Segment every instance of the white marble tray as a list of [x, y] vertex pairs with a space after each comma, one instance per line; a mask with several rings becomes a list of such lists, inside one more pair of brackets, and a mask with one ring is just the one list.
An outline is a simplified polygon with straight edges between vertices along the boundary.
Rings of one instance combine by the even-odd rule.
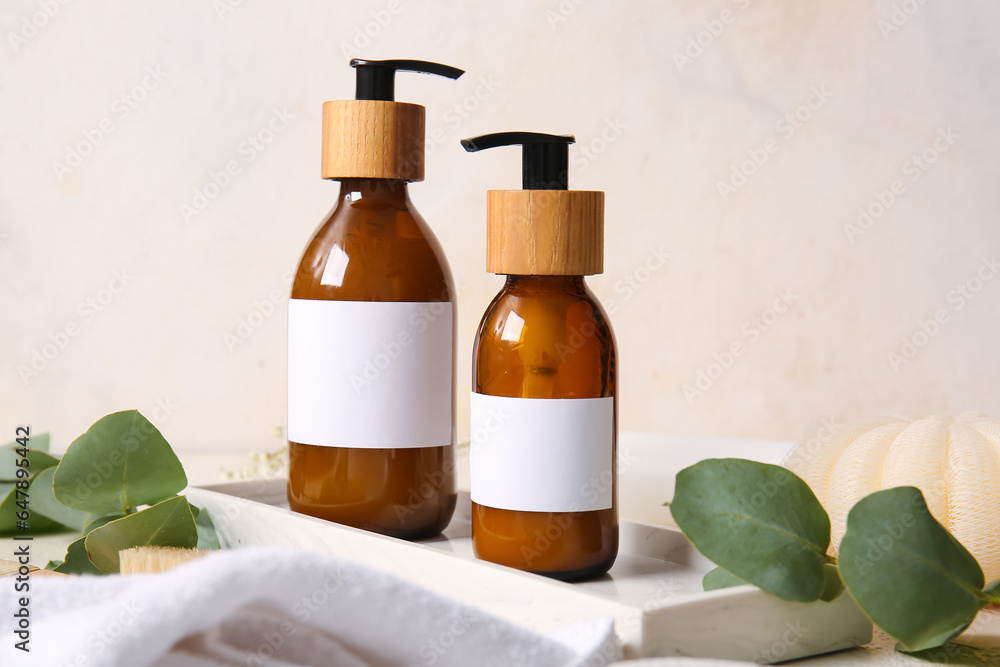
[[287, 510], [284, 479], [226, 483], [188, 490], [188, 498], [209, 511], [224, 546], [283, 545], [337, 555], [390, 572], [452, 598], [484, 608], [519, 625], [544, 633], [581, 619], [605, 615], [613, 615], [628, 658], [656, 656], [692, 656], [775, 662], [854, 647], [872, 640], [872, 626], [846, 594], [831, 603], [790, 603], [767, 595], [750, 585], [710, 592], [702, 591], [701, 578], [712, 566], [677, 529], [622, 521], [620, 554], [609, 575], [594, 581], [570, 584], [476, 560], [471, 553], [468, 494], [461, 494], [455, 519], [442, 537], [416, 543], [390, 538], [297, 514]]

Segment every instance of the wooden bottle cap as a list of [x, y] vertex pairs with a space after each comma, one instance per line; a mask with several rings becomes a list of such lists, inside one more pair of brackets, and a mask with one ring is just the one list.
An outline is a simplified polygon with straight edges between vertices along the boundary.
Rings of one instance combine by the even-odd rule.
[[487, 194], [487, 270], [492, 273], [511, 275], [590, 275], [603, 273], [604, 217], [604, 192], [572, 190], [490, 190]]
[[371, 100], [344, 100], [324, 102], [322, 126], [323, 130], [321, 176], [325, 179], [360, 178], [398, 179], [408, 181], [422, 181], [424, 177], [424, 152], [425, 110], [423, 106], [402, 102]]

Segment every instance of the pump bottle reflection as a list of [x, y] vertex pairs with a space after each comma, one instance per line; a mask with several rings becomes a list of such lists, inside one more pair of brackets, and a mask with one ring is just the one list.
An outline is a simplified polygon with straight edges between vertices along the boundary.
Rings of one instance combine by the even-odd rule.
[[463, 141], [467, 151], [523, 143], [523, 191], [489, 191], [487, 250], [489, 271], [508, 275], [505, 285], [487, 309], [476, 336], [473, 355], [472, 482], [472, 532], [475, 555], [486, 560], [564, 580], [579, 580], [601, 575], [613, 565], [618, 549], [617, 485], [617, 401], [615, 336], [605, 313], [585, 283], [584, 276], [603, 271], [603, 192], [567, 191], [568, 137], [526, 133], [501, 133]]
[[289, 505], [295, 511], [397, 537], [416, 538], [437, 534], [449, 523], [456, 504], [454, 426], [454, 284], [440, 245], [409, 199], [406, 183], [423, 179], [424, 107], [394, 101], [393, 83], [396, 70], [427, 72], [457, 79], [462, 70], [420, 61], [354, 61], [350, 64], [357, 69], [357, 101], [327, 102], [324, 106], [323, 177], [340, 181], [339, 202], [305, 249], [293, 283], [289, 313]]

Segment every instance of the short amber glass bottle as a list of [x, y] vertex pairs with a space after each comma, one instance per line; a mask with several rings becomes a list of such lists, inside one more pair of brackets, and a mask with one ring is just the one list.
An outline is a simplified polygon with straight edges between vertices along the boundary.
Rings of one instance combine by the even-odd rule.
[[522, 144], [522, 190], [489, 190], [487, 196], [487, 271], [508, 276], [504, 287], [485, 312], [474, 345], [470, 459], [473, 547], [478, 558], [564, 580], [577, 580], [598, 576], [611, 568], [618, 551], [616, 346], [609, 320], [583, 278], [603, 271], [603, 192], [568, 190], [568, 147], [574, 137], [508, 131], [462, 141], [467, 151]]
[[[453, 282], [440, 245], [419, 213], [411, 207], [406, 182], [380, 179], [342, 179], [339, 203], [318, 231], [304, 253], [292, 287], [292, 299], [374, 302], [454, 302]], [[337, 522], [398, 537], [415, 538], [439, 533], [448, 524], [455, 508], [454, 440], [446, 446], [387, 449], [319, 446], [289, 442], [289, 503], [293, 510]], [[332, 271], [339, 279], [323, 281], [332, 261], [341, 264]]]
[[[557, 399], [615, 398], [614, 415], [617, 419], [615, 337], [605, 313], [580, 276], [509, 276], [502, 291], [497, 295], [484, 316], [475, 340], [473, 363], [475, 393], [516, 398]], [[606, 572], [614, 562], [618, 550], [616, 425], [612, 434], [612, 468], [606, 478], [594, 480], [596, 484], [610, 484], [614, 499], [612, 508], [592, 511], [568, 512], [539, 512], [498, 509], [473, 503], [472, 522], [474, 549], [478, 558], [566, 580], [589, 578]]]

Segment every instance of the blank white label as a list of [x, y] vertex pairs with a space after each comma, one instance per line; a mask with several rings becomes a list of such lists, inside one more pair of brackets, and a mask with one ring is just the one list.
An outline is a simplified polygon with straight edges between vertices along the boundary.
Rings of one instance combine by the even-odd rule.
[[611, 508], [613, 499], [613, 398], [573, 399], [537, 399], [498, 397], [472, 392], [471, 397], [471, 433], [470, 456], [472, 500], [478, 504], [499, 509], [546, 512], [592, 511]]
[[451, 445], [452, 441], [452, 303], [368, 302], [290, 299], [288, 326], [288, 439], [294, 442], [313, 445], [358, 448], [407, 448]]

